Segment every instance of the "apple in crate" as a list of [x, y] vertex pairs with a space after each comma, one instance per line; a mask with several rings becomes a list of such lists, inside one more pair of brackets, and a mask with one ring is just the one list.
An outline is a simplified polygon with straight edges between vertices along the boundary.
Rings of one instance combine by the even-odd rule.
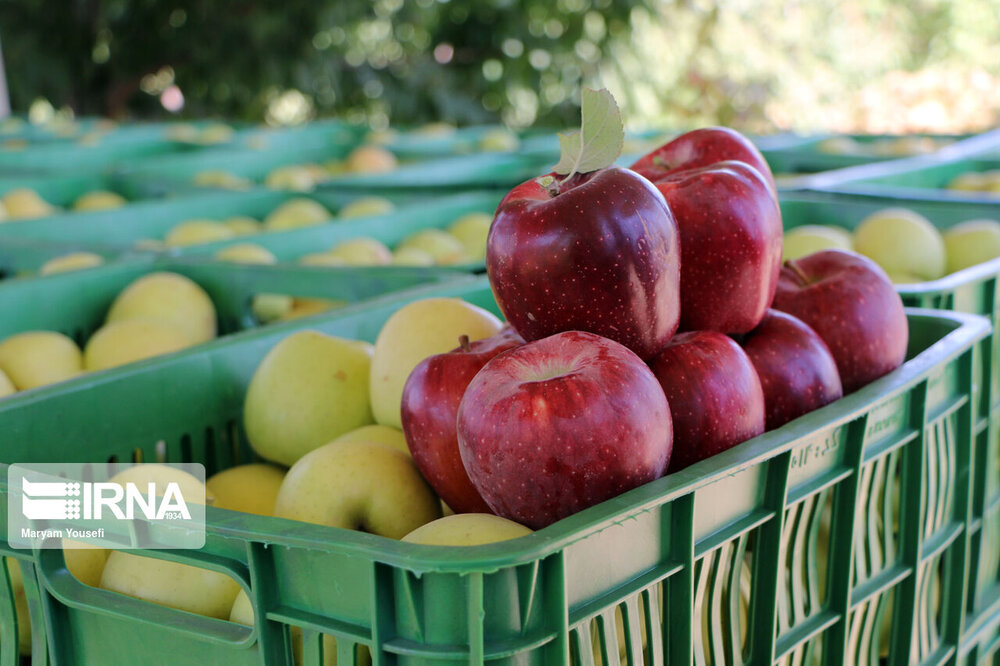
[[752, 144], [736, 132], [725, 128], [705, 128], [680, 136], [637, 161], [632, 168], [652, 181], [664, 196], [675, 219], [679, 233], [681, 254], [680, 268], [681, 330], [713, 330], [729, 334], [747, 333], [760, 322], [774, 295], [782, 252], [782, 223], [773, 181], [766, 163]]
[[457, 421], [459, 450], [470, 479], [495, 514], [537, 529], [662, 476], [669, 461], [673, 439], [670, 411], [664, 394], [652, 372], [636, 354], [617, 342], [585, 331], [567, 331], [511, 349], [488, 362], [471, 381], [459, 406]]
[[623, 344], [644, 359], [652, 357], [669, 341], [676, 329], [680, 313], [679, 278], [680, 251], [676, 226], [664, 199], [648, 180], [629, 170], [610, 166], [621, 151], [624, 135], [618, 108], [608, 92], [586, 90], [583, 97], [581, 132], [560, 136], [564, 151], [552, 174], [525, 182], [511, 190], [500, 203], [487, 239], [486, 265], [492, 287], [503, 315], [527, 341], [537, 340], [567, 330], [583, 330], [604, 336]]
[[908, 340], [908, 325], [903, 304], [886, 273], [874, 261], [856, 253], [837, 250], [826, 250], [786, 263], [782, 269], [773, 308], [792, 314], [812, 328], [828, 346], [836, 362], [845, 395], [849, 394], [900, 366], [905, 359]]
[[843, 391], [836, 363], [828, 347], [813, 329], [792, 315], [771, 309], [767, 311], [759, 326], [741, 339], [741, 346], [755, 367], [762, 386], [766, 413], [766, 429], [771, 430], [842, 397]]
[[464, 335], [460, 346], [448, 353], [435, 355], [421, 361], [410, 374], [403, 388], [401, 411], [402, 426], [411, 454], [421, 472], [444, 502], [457, 513], [490, 513], [489, 507], [472, 484], [465, 469], [459, 452], [456, 422], [459, 405], [470, 382], [487, 362], [502, 352], [524, 344], [523, 338], [508, 326], [495, 336], [470, 343]]
[[763, 390], [753, 364], [736, 342], [721, 333], [710, 331], [679, 333], [651, 363], [652, 370], [661, 385], [670, 405], [674, 432], [674, 445], [669, 471], [675, 472], [765, 432], [765, 411]]

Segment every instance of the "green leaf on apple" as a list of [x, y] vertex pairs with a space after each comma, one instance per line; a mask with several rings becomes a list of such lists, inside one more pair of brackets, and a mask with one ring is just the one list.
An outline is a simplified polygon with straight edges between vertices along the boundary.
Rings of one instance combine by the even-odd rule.
[[564, 175], [567, 179], [578, 173], [587, 173], [611, 166], [622, 152], [624, 141], [624, 129], [620, 111], [614, 98], [607, 89], [595, 90], [585, 88], [582, 93], [581, 116], [581, 129], [578, 131], [558, 134], [561, 150], [560, 162], [552, 169], [557, 174]]

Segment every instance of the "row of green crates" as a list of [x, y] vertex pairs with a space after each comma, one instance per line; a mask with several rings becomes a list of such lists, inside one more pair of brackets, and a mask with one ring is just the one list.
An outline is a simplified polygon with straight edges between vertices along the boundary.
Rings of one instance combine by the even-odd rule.
[[[0, 552], [19, 561], [32, 619], [32, 659], [40, 663], [291, 664], [290, 626], [304, 631], [304, 664], [321, 664], [321, 633], [337, 637], [338, 664], [358, 663], [356, 645], [372, 650], [376, 663], [421, 664], [705, 663], [728, 664], [874, 663], [885, 654], [891, 663], [988, 664], [996, 655], [997, 548], [974, 539], [974, 488], [986, 489], [997, 504], [997, 485], [974, 446], [976, 361], [990, 326], [982, 317], [911, 309], [908, 361], [901, 369], [838, 402], [727, 452], [514, 541], [472, 549], [418, 546], [364, 534], [208, 508], [207, 546], [199, 551], [144, 550], [143, 554], [227, 573], [249, 593], [258, 621], [253, 628], [196, 616], [85, 586], [68, 574], [60, 550], [18, 550], [2, 545]], [[296, 324], [240, 333], [199, 347], [7, 398], [0, 406], [5, 439], [4, 462], [133, 459], [202, 462], [209, 473], [253, 458], [240, 425], [243, 396], [254, 368], [278, 339], [305, 326], [348, 338], [373, 340], [385, 320], [404, 303], [430, 296], [456, 296], [497, 312], [485, 278], [415, 288]], [[17, 636], [14, 600], [8, 578], [0, 576], [0, 636]], [[16, 641], [0, 641], [1, 664], [17, 664]], [[5, 518], [10, 488], [3, 487], [1, 513]]]

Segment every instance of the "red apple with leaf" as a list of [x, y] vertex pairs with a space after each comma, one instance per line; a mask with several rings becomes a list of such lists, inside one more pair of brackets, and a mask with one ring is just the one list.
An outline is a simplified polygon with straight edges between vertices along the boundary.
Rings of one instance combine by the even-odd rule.
[[740, 344], [757, 371], [763, 391], [766, 414], [766, 429], [771, 430], [842, 397], [843, 390], [836, 363], [828, 347], [812, 328], [792, 315], [772, 309], [767, 311], [763, 320], [754, 330], [742, 337]]
[[414, 460], [424, 477], [443, 501], [457, 513], [491, 513], [489, 507], [472, 484], [463, 465], [459, 451], [456, 422], [459, 405], [470, 382], [487, 362], [502, 352], [523, 345], [524, 341], [518, 333], [508, 326], [495, 336], [470, 343], [467, 337], [462, 340], [459, 347], [447, 353], [435, 355], [421, 361], [409, 375], [403, 389], [401, 409], [402, 428], [409, 448]]
[[665, 394], [671, 410], [674, 432], [674, 445], [669, 469], [671, 473], [730, 448], [765, 432], [765, 411], [763, 390], [753, 364], [736, 342], [723, 334], [712, 331], [678, 333], [651, 363], [651, 367]]
[[674, 335], [680, 315], [680, 252], [676, 224], [662, 195], [648, 180], [629, 170], [611, 166], [621, 151], [625, 135], [618, 107], [607, 91], [584, 90], [581, 131], [561, 136], [562, 156], [553, 173], [526, 182], [512, 189], [499, 205], [488, 236], [486, 263], [491, 285], [503, 315], [529, 342], [566, 330], [583, 330], [621, 342], [645, 360], [655, 355]]
[[680, 266], [681, 330], [713, 330], [729, 334], [741, 334], [752, 330], [762, 319], [774, 296], [781, 259], [782, 223], [772, 178], [766, 164], [754, 146], [735, 131], [722, 128], [707, 128], [682, 135], [637, 161], [632, 168], [651, 179], [664, 196], [674, 216], [679, 232], [681, 252]]

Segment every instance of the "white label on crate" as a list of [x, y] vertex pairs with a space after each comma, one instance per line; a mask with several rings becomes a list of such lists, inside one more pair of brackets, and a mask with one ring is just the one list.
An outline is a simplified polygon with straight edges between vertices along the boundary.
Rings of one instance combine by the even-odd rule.
[[13, 548], [74, 548], [96, 546], [118, 549], [148, 548], [171, 549], [195, 549], [203, 547], [205, 542], [205, 470], [202, 464], [159, 464], [78, 463], [74, 464], [13, 464], [8, 469], [8, 541]]

